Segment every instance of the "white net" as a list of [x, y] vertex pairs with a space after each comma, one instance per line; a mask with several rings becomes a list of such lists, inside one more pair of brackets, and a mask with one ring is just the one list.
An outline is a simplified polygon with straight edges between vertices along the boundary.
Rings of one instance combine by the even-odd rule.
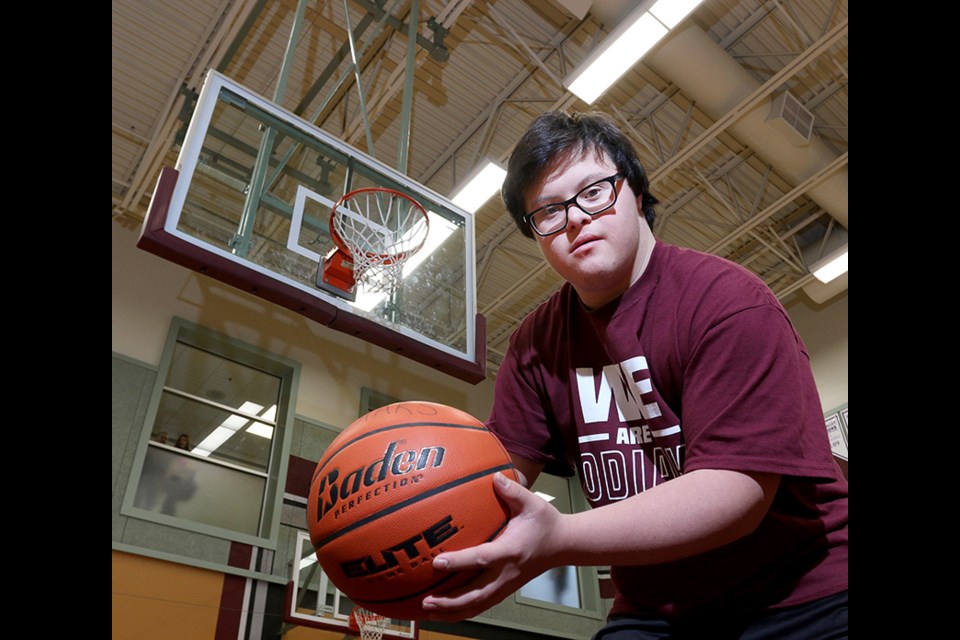
[[361, 640], [381, 640], [389, 619], [384, 616], [362, 608], [357, 608], [353, 610], [353, 616], [360, 631]]
[[351, 254], [355, 281], [364, 283], [369, 291], [394, 291], [402, 282], [404, 265], [423, 245], [427, 236], [429, 223], [425, 210], [412, 199], [398, 192], [371, 188], [358, 190], [346, 196], [337, 208], [333, 221], [335, 230]]

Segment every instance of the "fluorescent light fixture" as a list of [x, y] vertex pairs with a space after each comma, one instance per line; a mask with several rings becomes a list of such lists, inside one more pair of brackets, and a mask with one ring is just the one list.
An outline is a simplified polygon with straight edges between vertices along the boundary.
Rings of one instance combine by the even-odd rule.
[[649, 13], [658, 19], [669, 29], [673, 28], [695, 8], [704, 0], [657, 0], [650, 9]]
[[[201, 456], [207, 457], [222, 445], [240, 429], [250, 422], [249, 418], [237, 415], [232, 415], [224, 421], [196, 446], [190, 452]], [[243, 403], [239, 409], [240, 412], [256, 415], [264, 407], [248, 401]]]
[[[407, 278], [435, 251], [439, 248], [448, 237], [457, 229], [457, 225], [445, 218], [428, 210], [429, 228], [427, 237], [423, 246], [418, 252], [408, 259], [404, 266], [402, 277]], [[353, 307], [366, 311], [370, 311], [386, 298], [387, 294], [383, 292], [367, 292], [360, 284]]]
[[848, 271], [848, 245], [845, 244], [812, 265], [810, 269], [814, 276], [823, 283], [828, 283]]
[[471, 176], [466, 183], [451, 199], [453, 203], [470, 212], [474, 213], [493, 195], [499, 190], [506, 176], [506, 170], [493, 161], [489, 159], [483, 167]]
[[[268, 439], [272, 438], [274, 427], [270, 425], [255, 421], [245, 430], [249, 433]], [[277, 407], [277, 405], [273, 405], [262, 414], [259, 416], [263, 419], [267, 421], [273, 422], [275, 418]]]
[[585, 59], [564, 82], [566, 88], [590, 105], [639, 60], [703, 0], [659, 0], [655, 2], [644, 2], [628, 15], [609, 35], [602, 44]]
[[538, 491], [534, 493], [543, 499], [548, 502], [550, 502], [555, 499], [555, 497], [548, 494], [543, 493], [543, 492]]

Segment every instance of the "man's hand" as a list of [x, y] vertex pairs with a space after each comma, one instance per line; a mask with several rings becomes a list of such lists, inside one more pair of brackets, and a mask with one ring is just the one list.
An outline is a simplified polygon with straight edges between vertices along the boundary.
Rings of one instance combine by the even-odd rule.
[[433, 560], [434, 567], [441, 570], [458, 571], [480, 570], [478, 577], [463, 587], [443, 596], [427, 596], [423, 602], [423, 609], [430, 613], [430, 619], [454, 622], [473, 617], [495, 605], [543, 572], [552, 567], [551, 558], [556, 547], [552, 533], [558, 528], [562, 515], [554, 507], [519, 484], [498, 473], [494, 477], [494, 488], [511, 510], [511, 519], [501, 535], [493, 541], [462, 550], [443, 553]]

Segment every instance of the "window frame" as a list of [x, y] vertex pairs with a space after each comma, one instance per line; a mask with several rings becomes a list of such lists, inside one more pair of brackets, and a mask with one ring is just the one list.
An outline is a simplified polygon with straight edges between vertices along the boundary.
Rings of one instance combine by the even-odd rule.
[[[523, 587], [519, 588], [514, 592], [513, 597], [517, 604], [541, 608], [597, 620], [605, 619], [605, 614], [600, 593], [597, 567], [585, 565], [583, 566], [572, 566], [576, 575], [580, 606], [578, 607], [557, 603], [523, 594]], [[590, 509], [579, 483], [578, 476], [567, 477], [553, 476], [554, 480], [565, 482], [569, 500], [571, 513], [583, 512]], [[535, 491], [538, 489], [536, 481], [531, 489]]]
[[[122, 515], [201, 534], [270, 549], [276, 549], [281, 525], [281, 515], [291, 441], [293, 435], [297, 392], [299, 385], [301, 365], [295, 361], [262, 349], [181, 318], [175, 317], [171, 321], [144, 419], [120, 511]], [[271, 374], [281, 379], [274, 433], [260, 506], [260, 521], [255, 535], [144, 509], [133, 506], [162, 399], [166, 392], [165, 383], [178, 343], [206, 351], [244, 366]]]
[[384, 393], [364, 386], [361, 390], [358, 416], [364, 416], [374, 410], [390, 404], [400, 402], [400, 400]]

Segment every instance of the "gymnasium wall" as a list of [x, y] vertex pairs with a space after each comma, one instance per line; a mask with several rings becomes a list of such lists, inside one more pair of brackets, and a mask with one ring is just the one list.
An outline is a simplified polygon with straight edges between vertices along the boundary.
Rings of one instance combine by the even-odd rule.
[[[148, 640], [206, 640], [237, 637], [236, 629], [227, 629], [221, 620], [234, 617], [229, 599], [224, 597], [224, 574], [121, 552], [113, 552], [113, 594], [112, 598], [113, 640], [127, 639]], [[304, 627], [290, 627], [283, 636], [284, 640], [344, 640], [345, 633]], [[461, 636], [423, 629], [419, 631], [419, 640], [459, 640]]]
[[113, 638], [137, 638], [141, 640], [168, 640], [173, 637], [182, 640], [208, 640], [215, 637], [224, 577], [222, 573], [200, 569], [155, 559], [114, 551], [112, 559]]
[[[275, 615], [278, 599], [282, 599], [285, 567], [267, 569], [267, 579], [248, 580], [241, 565], [231, 560], [237, 552], [236, 543], [122, 516], [120, 509], [160, 357], [172, 320], [176, 316], [302, 364], [297, 397], [295, 435], [310, 429], [313, 422], [341, 429], [358, 416], [363, 387], [400, 399], [423, 399], [456, 406], [482, 419], [488, 415], [493, 397], [493, 380], [471, 385], [327, 327], [135, 248], [137, 232], [114, 222], [112, 250], [113, 454], [113, 640], [166, 638], [214, 640], [237, 638], [238, 608], [254, 606], [255, 597], [236, 593], [258, 582], [270, 615]], [[846, 296], [836, 303], [817, 310], [801, 302], [787, 307], [811, 353], [815, 374], [827, 409], [847, 400], [847, 361]], [[552, 610], [523, 607], [529, 630], [490, 630], [489, 638], [535, 638], [534, 629], [564, 629], [551, 637], [588, 638], [600, 621], [569, 618]], [[293, 627], [283, 637], [292, 640], [343, 640], [343, 633]], [[468, 637], [422, 629], [421, 640], [448, 640], [464, 637], [484, 638], [482, 625], [474, 625]], [[289, 453], [309, 462], [317, 453], [301, 441]], [[291, 534], [287, 530], [276, 554], [282, 557]], [[271, 619], [264, 628], [280, 629], [280, 622]]]
[[[113, 223], [113, 271], [112, 351], [146, 363], [158, 363], [172, 317], [177, 316], [297, 361], [303, 365], [297, 413], [335, 425], [345, 425], [357, 417], [360, 388], [365, 386], [400, 399], [426, 399], [453, 405], [483, 419], [488, 415], [493, 399], [493, 380], [471, 385], [337, 331], [140, 250], [135, 247], [138, 231]], [[825, 412], [848, 401], [848, 295], [846, 291], [824, 305], [815, 304], [800, 292], [786, 305], [787, 311], [807, 346]]]
[[[488, 415], [492, 402], [493, 380], [471, 385], [342, 333], [135, 248], [138, 231], [113, 224], [113, 337], [113, 554], [146, 555], [154, 562], [191, 569], [182, 580], [192, 580], [195, 570], [209, 570], [226, 582], [241, 581], [265, 590], [269, 605], [263, 629], [280, 630], [281, 624], [277, 618], [289, 569], [285, 566], [296, 532], [291, 522], [303, 520], [286, 504], [273, 566], [260, 565], [255, 571], [229, 562], [237, 543], [124, 515], [120, 512], [165, 341], [174, 316], [302, 364], [291, 446], [291, 468], [312, 464], [319, 456], [314, 432], [321, 427], [341, 429], [358, 417], [363, 387], [397, 399], [423, 399], [456, 406], [482, 419]], [[422, 628], [420, 638], [486, 637], [524, 640], [550, 637], [587, 638], [600, 626], [599, 618], [586, 618], [538, 607], [527, 607], [511, 602], [503, 603], [504, 612], [496, 623], [529, 628], [521, 629], [474, 624], [469, 637]], [[115, 640], [140, 639], [136, 633], [124, 635], [149, 598], [136, 591], [118, 593], [123, 600], [115, 609]], [[249, 593], [238, 602], [217, 609], [219, 624], [237, 624], [236, 608], [244, 606], [263, 615]], [[127, 589], [141, 581], [152, 581], [151, 573], [126, 561], [114, 571], [134, 574], [118, 584]], [[210, 609], [209, 598], [184, 591], [179, 605]], [[284, 637], [300, 634], [323, 639], [323, 631], [291, 628]], [[198, 637], [220, 640], [206, 629]]]
[[431, 400], [455, 406], [483, 419], [487, 417], [492, 403], [493, 383], [489, 380], [473, 385], [453, 378], [424, 365], [320, 324], [203, 275], [191, 271], [136, 248], [137, 232], [113, 223], [113, 310], [112, 335], [113, 351], [138, 361], [158, 364], [172, 318], [176, 316], [273, 353], [298, 361], [302, 367], [296, 414], [343, 427], [358, 417], [361, 387], [369, 387], [394, 398]]
[[824, 414], [848, 402], [848, 290], [823, 305], [816, 304], [801, 293], [785, 307], [807, 348], [811, 358], [811, 364], [821, 398], [821, 402]]

